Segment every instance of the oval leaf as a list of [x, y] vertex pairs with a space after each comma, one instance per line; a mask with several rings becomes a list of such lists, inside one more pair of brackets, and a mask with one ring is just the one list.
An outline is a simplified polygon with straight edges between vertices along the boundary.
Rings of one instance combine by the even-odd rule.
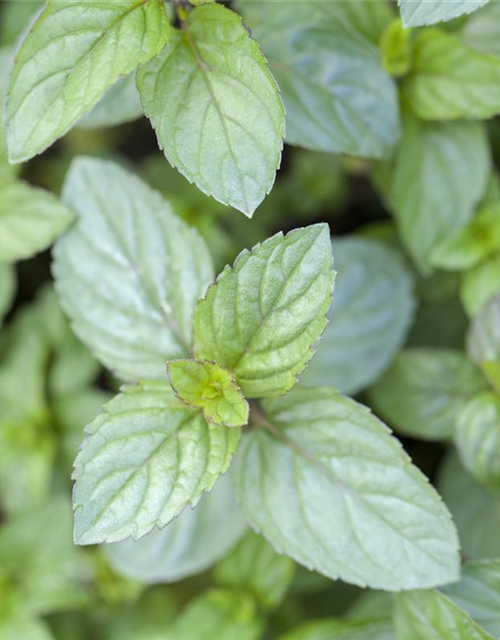
[[391, 436], [388, 429], [364, 407], [330, 389], [299, 389], [284, 397], [265, 402], [266, 417], [260, 419], [260, 426], [244, 438], [236, 464], [236, 494], [252, 526], [263, 534], [277, 549], [304, 565], [334, 579], [341, 579], [354, 584], [393, 591], [443, 584], [457, 579], [459, 568], [458, 541], [450, 516], [438, 495], [404, 452], [399, 442]]
[[165, 378], [165, 361], [189, 355], [192, 337], [192, 314], [196, 303], [213, 277], [213, 269], [208, 249], [198, 233], [174, 215], [168, 203], [138, 178], [114, 164], [92, 159], [78, 159], [73, 164], [65, 183], [64, 199], [78, 214], [77, 223], [56, 243], [54, 269], [57, 290], [64, 308], [73, 322], [75, 332], [103, 363], [123, 379]]
[[198, 358], [217, 362], [234, 373], [237, 381], [245, 397], [268, 397], [283, 394], [295, 384], [297, 374], [302, 371], [313, 354], [313, 346], [325, 328], [327, 312], [330, 306], [334, 279], [331, 248], [328, 226], [323, 223], [292, 231], [287, 235], [277, 234], [252, 250], [242, 252], [232, 268], [227, 267], [219, 276], [216, 283], [210, 286], [205, 297], [197, 306], [194, 319], [195, 335], [195, 353]]
[[199, 6], [191, 12], [182, 30], [174, 33], [170, 42], [161, 55], [138, 72], [138, 84], [145, 112], [156, 130], [160, 146], [171, 164], [205, 193], [238, 209], [250, 217], [272, 187], [280, 162], [284, 131], [284, 111], [276, 84], [256, 42], [251, 39], [237, 14], [219, 5]]

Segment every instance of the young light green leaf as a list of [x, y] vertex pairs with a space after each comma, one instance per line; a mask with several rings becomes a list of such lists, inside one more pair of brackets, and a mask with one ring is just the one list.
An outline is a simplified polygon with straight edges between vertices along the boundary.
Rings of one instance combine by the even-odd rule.
[[410, 31], [404, 28], [400, 19], [394, 19], [387, 27], [382, 35], [380, 42], [380, 47], [382, 55], [383, 65], [387, 72], [395, 77], [399, 77], [403, 76], [410, 71], [412, 64], [412, 45]]
[[413, 44], [413, 61], [412, 70], [403, 85], [403, 92], [415, 113], [423, 119], [432, 120], [451, 120], [459, 118], [484, 119], [500, 113], [500, 59], [468, 49], [457, 36], [438, 29], [428, 29], [419, 33]]
[[364, 407], [328, 388], [308, 389], [298, 388], [284, 397], [266, 401], [264, 405], [266, 416], [261, 418], [259, 427], [245, 436], [236, 463], [235, 483], [237, 496], [252, 526], [263, 534], [279, 552], [284, 552], [298, 562], [333, 579], [340, 579], [357, 585], [394, 591], [448, 583], [457, 579], [459, 562], [456, 533], [449, 514], [437, 494], [419, 470], [413, 466], [399, 443], [384, 425]]
[[291, 231], [288, 235], [277, 234], [252, 250], [242, 252], [232, 268], [228, 267], [218, 277], [217, 282], [209, 287], [205, 298], [198, 303], [194, 318], [195, 352], [197, 358], [216, 362], [233, 372], [245, 397], [270, 397], [282, 394], [294, 386], [297, 376], [304, 368], [314, 353], [313, 346], [319, 338], [326, 325], [326, 315], [330, 306], [334, 279], [331, 245], [328, 226], [323, 223]]
[[464, 307], [470, 317], [475, 317], [487, 303], [500, 289], [500, 251], [473, 267], [462, 273], [461, 280], [460, 297]]
[[54, 195], [41, 189], [35, 188], [21, 181], [14, 181], [0, 187], [0, 262], [14, 262], [18, 260], [27, 258], [49, 247], [71, 222], [74, 217], [70, 209], [66, 206]]
[[214, 575], [216, 583], [225, 588], [250, 592], [263, 608], [274, 609], [281, 603], [292, 581], [295, 571], [295, 564], [286, 556], [277, 554], [264, 538], [250, 531], [239, 543], [236, 547], [215, 569]]
[[317, 348], [317, 352], [300, 379], [301, 383], [311, 386], [327, 385], [335, 387], [344, 393], [352, 395], [373, 382], [387, 367], [403, 343], [409, 327], [415, 306], [413, 291], [413, 279], [406, 263], [398, 250], [383, 242], [366, 238], [344, 237], [333, 240], [333, 250], [337, 275], [334, 300], [329, 313], [329, 323]]
[[284, 131], [284, 111], [276, 84], [267, 67], [267, 63], [255, 41], [251, 39], [237, 14], [219, 5], [214, 4], [195, 8], [180, 31], [173, 33], [171, 41], [160, 56], [138, 72], [138, 84], [145, 112], [155, 128], [160, 145], [170, 163], [205, 193], [238, 209], [250, 217], [272, 187], [280, 162]]
[[457, 417], [462, 409], [470, 398], [485, 389], [486, 384], [478, 369], [458, 350], [444, 349], [415, 348], [405, 350], [398, 356], [389, 370], [371, 389], [369, 393], [370, 402], [374, 408], [389, 424], [405, 435], [431, 440], [450, 439], [453, 434]]
[[395, 599], [394, 625], [397, 640], [441, 640], [451, 638], [458, 640], [493, 640], [495, 639], [484, 630], [463, 610], [445, 595], [437, 590], [429, 590], [398, 594]]
[[[470, 220], [487, 186], [490, 170], [489, 150], [484, 128], [477, 122], [422, 123], [406, 112], [404, 120], [403, 136], [392, 167], [386, 177], [387, 199], [399, 226], [402, 240], [421, 270], [425, 272], [430, 270], [430, 254], [438, 243], [464, 227]], [[446, 185], [454, 185], [452, 190]]]
[[129, 538], [138, 539], [156, 527], [163, 528], [188, 505], [195, 506], [203, 493], [211, 490], [219, 476], [226, 472], [238, 445], [241, 430], [208, 425], [200, 411], [188, 407], [177, 399], [167, 383], [151, 382], [127, 387], [104, 408], [104, 412], [86, 428], [87, 437], [76, 460], [74, 476], [75, 540], [76, 544], [92, 544], [104, 542], [115, 542]]
[[212, 589], [207, 591], [191, 602], [174, 623], [164, 636], [165, 640], [229, 640], [257, 640], [261, 637], [263, 625], [257, 614], [255, 603], [251, 597], [234, 591]]
[[491, 2], [480, 10], [471, 15], [463, 25], [458, 34], [460, 38], [467, 47], [482, 53], [493, 55], [500, 57], [500, 43], [497, 26], [500, 19], [500, 4], [497, 2]]
[[16, 279], [14, 269], [9, 265], [0, 265], [0, 327], [1, 327], [3, 319], [10, 307], [15, 294], [16, 286]]
[[478, 624], [495, 637], [500, 637], [500, 559], [493, 559], [467, 563], [462, 568], [461, 578], [458, 583], [446, 587], [441, 590], [462, 609], [468, 613]]
[[106, 93], [91, 111], [78, 121], [77, 126], [80, 128], [91, 129], [114, 126], [133, 121], [139, 118], [143, 115], [143, 109], [139, 94], [136, 87], [136, 74], [132, 73], [116, 82]]
[[479, 483], [496, 492], [500, 492], [500, 399], [495, 393], [485, 392], [476, 396], [465, 405], [458, 415], [454, 439], [461, 459], [464, 466]]
[[484, 305], [479, 313], [473, 320], [470, 326], [467, 338], [467, 345], [468, 351], [473, 360], [479, 365], [490, 383], [497, 391], [500, 391], [500, 295], [497, 295], [490, 299], [488, 303]]
[[496, 251], [500, 251], [500, 204], [498, 202], [479, 211], [469, 224], [453, 236], [446, 238], [435, 247], [431, 254], [431, 261], [433, 265], [442, 269], [461, 270], [469, 269]]
[[332, 619], [325, 619], [307, 623], [279, 638], [279, 640], [394, 640], [395, 638], [390, 621], [348, 621]]
[[93, 159], [78, 159], [73, 164], [65, 183], [64, 199], [78, 214], [77, 223], [56, 243], [54, 269], [57, 292], [78, 336], [104, 364], [125, 379], [164, 378], [166, 360], [188, 356], [192, 338], [192, 314], [196, 303], [213, 277], [213, 269], [208, 249], [199, 234], [174, 215], [168, 203], [138, 178], [114, 164]]
[[282, 93], [287, 115], [287, 142], [309, 149], [367, 157], [383, 157], [397, 141], [399, 134], [399, 113], [395, 84], [381, 67], [379, 52], [367, 39], [324, 11], [319, 20], [311, 8], [307, 6], [308, 15], [292, 4], [287, 8], [280, 4], [267, 14], [265, 23], [253, 30], [269, 61], [270, 68], [277, 80]]
[[164, 3], [160, 0], [116, 0], [112, 3], [96, 3], [91, 0], [61, 1], [50, 0], [18, 50], [9, 86], [6, 114], [9, 156], [12, 162], [21, 162], [41, 153], [57, 139], [66, 133], [77, 120], [94, 106], [114, 82], [161, 52], [168, 40], [170, 25]]
[[427, 25], [450, 20], [462, 15], [471, 13], [487, 3], [490, 0], [398, 0], [400, 7], [403, 20], [405, 27], [415, 27]]
[[191, 407], [202, 408], [204, 417], [207, 421], [213, 424], [231, 427], [240, 427], [248, 424], [249, 406], [235, 380], [233, 374], [212, 362], [192, 360], [175, 360], [167, 363], [167, 371], [169, 382], [177, 397]]
[[469, 559], [478, 559], [500, 557], [500, 537], [497, 533], [500, 529], [500, 499], [477, 484], [469, 474], [465, 472], [457, 456], [453, 454], [448, 456], [440, 472], [438, 480], [438, 489], [450, 510], [459, 532], [460, 542], [463, 554]]
[[123, 576], [150, 584], [175, 582], [204, 571], [227, 554], [242, 536], [246, 528], [246, 521], [235, 500], [229, 475], [220, 478], [211, 492], [202, 496], [195, 510], [186, 509], [162, 531], [154, 530], [139, 541], [129, 540], [104, 546], [104, 550], [114, 570]]

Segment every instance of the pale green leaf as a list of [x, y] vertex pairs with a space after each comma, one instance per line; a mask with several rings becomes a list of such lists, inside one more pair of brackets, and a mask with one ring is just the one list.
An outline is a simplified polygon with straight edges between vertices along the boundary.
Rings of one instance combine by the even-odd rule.
[[412, 66], [412, 45], [410, 31], [404, 28], [400, 19], [394, 19], [387, 27], [383, 33], [380, 40], [380, 47], [382, 55], [383, 65], [387, 72], [396, 77], [402, 76], [409, 72]]
[[12, 162], [20, 162], [40, 153], [68, 131], [80, 117], [91, 109], [114, 82], [161, 52], [168, 39], [170, 26], [164, 3], [160, 0], [116, 0], [111, 3], [97, 3], [90, 0], [64, 1], [50, 0], [17, 52], [15, 66], [10, 80], [6, 114], [9, 155]]
[[191, 407], [202, 408], [204, 417], [207, 421], [213, 424], [231, 427], [240, 427], [248, 424], [249, 406], [235, 380], [233, 374], [212, 362], [192, 360], [175, 360], [167, 363], [167, 373], [169, 382], [177, 397]]
[[74, 216], [68, 207], [61, 203], [57, 197], [46, 191], [31, 186], [21, 181], [14, 181], [0, 187], [0, 262], [12, 262], [29, 257], [49, 247], [71, 222]]
[[77, 126], [86, 129], [91, 129], [114, 126], [133, 121], [139, 118], [143, 115], [143, 111], [139, 93], [136, 88], [136, 74], [132, 73], [116, 82], [106, 93], [91, 111], [78, 121]]
[[211, 492], [202, 496], [199, 503], [194, 510], [186, 509], [162, 531], [154, 530], [139, 541], [129, 540], [104, 546], [104, 550], [115, 571], [124, 576], [150, 584], [175, 582], [204, 571], [227, 554], [242, 536], [246, 528], [246, 522], [235, 500], [229, 476], [223, 476], [217, 483]]
[[459, 562], [456, 533], [450, 517], [440, 498], [420, 471], [414, 467], [398, 441], [390, 435], [389, 430], [365, 407], [331, 389], [308, 389], [298, 388], [284, 397], [266, 401], [264, 405], [266, 416], [260, 417], [257, 428], [244, 437], [236, 463], [236, 494], [252, 526], [263, 534], [279, 552], [284, 552], [298, 562], [330, 577], [359, 585], [394, 591], [447, 583], [457, 579]]
[[500, 637], [500, 559], [493, 559], [467, 563], [463, 566], [460, 581], [443, 589], [444, 593], [455, 602], [458, 606], [469, 614], [478, 624], [495, 637]]
[[[293, 3], [287, 7], [278, 2], [262, 24], [255, 27], [254, 33], [269, 61], [270, 68], [276, 78], [285, 103], [287, 128], [286, 135], [287, 142], [309, 149], [367, 157], [383, 157], [397, 141], [399, 134], [399, 112], [395, 84], [382, 68], [379, 52], [368, 40], [336, 18], [336, 10], [332, 7], [331, 14], [320, 8], [313, 9], [308, 6], [296, 7]], [[353, 5], [357, 3], [334, 3]]]
[[346, 394], [353, 394], [372, 383], [387, 367], [402, 345], [410, 325], [415, 305], [413, 290], [413, 279], [406, 263], [398, 250], [383, 242], [366, 238], [344, 237], [333, 240], [333, 250], [337, 275], [334, 299], [329, 315], [329, 322], [318, 346], [316, 354], [300, 378], [301, 382], [309, 386], [331, 385]]
[[467, 226], [452, 236], [444, 239], [434, 249], [431, 254], [431, 261], [433, 265], [442, 269], [461, 270], [469, 269], [496, 251], [500, 250], [500, 202], [480, 210]]
[[166, 360], [188, 356], [192, 339], [192, 314], [196, 303], [213, 277], [211, 259], [206, 245], [196, 232], [174, 215], [168, 203], [139, 179], [116, 165], [98, 160], [78, 159], [73, 164], [65, 183], [64, 199], [78, 214], [77, 223], [56, 243], [54, 269], [57, 292], [78, 336], [104, 364], [125, 379], [164, 378]]
[[210, 286], [204, 299], [199, 302], [194, 316], [195, 353], [197, 358], [214, 361], [234, 372], [238, 383], [245, 397], [268, 397], [282, 394], [294, 386], [297, 376], [304, 368], [314, 353], [313, 346], [319, 338], [326, 325], [326, 315], [330, 306], [334, 277], [329, 229], [324, 223], [295, 230], [285, 236], [279, 233], [249, 251], [242, 252], [232, 268], [228, 267], [221, 273], [215, 284]]
[[500, 557], [500, 537], [497, 533], [500, 529], [500, 499], [477, 484], [469, 474], [464, 471], [456, 455], [451, 455], [446, 460], [440, 473], [438, 484], [439, 490], [451, 512], [459, 533], [461, 549], [465, 557], [469, 559], [481, 559], [490, 557]]
[[86, 428], [87, 437], [76, 460], [74, 476], [76, 483], [74, 494], [75, 522], [75, 540], [77, 544], [91, 544], [103, 542], [116, 542], [131, 537], [137, 540], [155, 527], [163, 528], [188, 505], [195, 506], [203, 492], [211, 490], [219, 476], [226, 472], [238, 445], [241, 430], [214, 426], [207, 423], [199, 410], [189, 408], [175, 397], [167, 382], [152, 382], [124, 388], [122, 392], [104, 407], [104, 412]]
[[489, 381], [496, 390], [500, 392], [500, 295], [496, 295], [487, 302], [481, 309], [470, 325], [467, 340], [467, 346], [469, 354], [472, 358], [481, 368], [483, 372]]
[[212, 589], [207, 591], [191, 602], [174, 623], [171, 628], [167, 630], [164, 636], [164, 640], [217, 640], [257, 640], [261, 637], [263, 624], [258, 618], [255, 603], [251, 597], [234, 591]]
[[486, 384], [479, 371], [461, 351], [448, 349], [413, 348], [402, 351], [386, 374], [372, 387], [369, 393], [370, 403], [389, 425], [405, 435], [431, 440], [448, 439], [452, 437], [459, 412], [474, 395], [485, 389]]
[[394, 625], [397, 640], [494, 640], [494, 638], [476, 624], [469, 615], [444, 594], [436, 590], [418, 591], [397, 595], [395, 599]]
[[4, 93], [7, 87], [8, 77], [13, 61], [13, 53], [11, 49], [7, 48], [1, 48], [0, 51], [0, 186], [12, 180], [16, 175], [18, 171], [18, 167], [12, 165], [8, 162], [6, 133], [3, 122], [4, 98]]
[[465, 309], [470, 317], [474, 317], [485, 305], [500, 289], [500, 253], [499, 251], [474, 267], [469, 269], [462, 274], [460, 296]]
[[213, 4], [194, 8], [182, 29], [173, 33], [170, 43], [159, 57], [138, 72], [138, 84], [145, 112], [155, 128], [160, 145], [170, 163], [205, 193], [238, 209], [250, 217], [272, 187], [280, 162], [284, 129], [284, 111], [276, 84], [267, 67], [267, 63], [255, 41], [251, 39], [237, 14], [219, 5]]
[[250, 592], [263, 607], [271, 609], [276, 608], [283, 600], [294, 576], [295, 568], [294, 562], [286, 556], [277, 554], [266, 540], [253, 532], [249, 532], [239, 543], [233, 551], [215, 569], [215, 579], [217, 584], [232, 590], [238, 590]]
[[486, 4], [489, 0], [398, 0], [404, 24], [407, 27], [416, 27], [450, 20], [459, 16], [470, 13], [482, 6]]
[[390, 621], [349, 621], [324, 619], [319, 621], [309, 622], [282, 636], [279, 640], [394, 640], [395, 637], [393, 633]]
[[500, 40], [498, 37], [498, 25], [500, 21], [500, 4], [496, 1], [490, 3], [480, 10], [471, 15], [460, 30], [458, 34], [465, 45], [481, 53], [494, 55], [500, 57]]
[[438, 29], [430, 29], [419, 32], [413, 44], [413, 60], [412, 71], [404, 81], [403, 92], [415, 113], [422, 118], [430, 120], [451, 120], [459, 118], [484, 119], [500, 113], [500, 59], [471, 50], [456, 36]]
[[479, 483], [492, 490], [500, 492], [500, 399], [497, 395], [490, 392], [486, 392], [476, 396], [465, 405], [458, 415], [454, 439], [461, 459], [464, 466]]
[[398, 224], [403, 242], [421, 270], [430, 271], [430, 254], [437, 244], [463, 228], [470, 220], [487, 186], [490, 169], [488, 142], [483, 127], [475, 122], [421, 123], [407, 112], [404, 119], [403, 137], [397, 151], [392, 168], [388, 168], [385, 184], [388, 202]]
[[0, 265], [0, 327], [2, 326], [2, 322], [5, 315], [9, 310], [15, 295], [16, 287], [16, 276], [13, 267], [9, 265]]

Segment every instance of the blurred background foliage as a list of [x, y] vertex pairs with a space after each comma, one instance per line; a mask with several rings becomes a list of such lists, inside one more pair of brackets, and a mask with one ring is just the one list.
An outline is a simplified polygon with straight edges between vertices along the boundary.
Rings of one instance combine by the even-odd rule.
[[[390, 614], [390, 597], [333, 582], [299, 567], [245, 528], [233, 504], [234, 523], [225, 520], [223, 530], [207, 531], [202, 512], [180, 524], [167, 540], [151, 534], [145, 547], [126, 542], [104, 548], [78, 548], [72, 544], [71, 469], [84, 429], [118, 385], [71, 332], [51, 287], [49, 250], [15, 265], [15, 269], [0, 267], [0, 316], [4, 316], [0, 340], [0, 640], [244, 640], [300, 637], [286, 634], [306, 620], [337, 616], [358, 639], [392, 638], [385, 621]], [[114, 127], [98, 127], [104, 115], [95, 113], [46, 152], [20, 168], [23, 180], [58, 194], [71, 160], [80, 154], [112, 159], [136, 172], [170, 201], [178, 215], [199, 229], [211, 249], [217, 270], [234, 261], [238, 253], [275, 233], [320, 221], [330, 223], [339, 275], [332, 318], [321, 349], [304, 377], [303, 384], [331, 383], [373, 407], [394, 428], [415, 462], [437, 484], [456, 519], [465, 557], [500, 556], [500, 499], [466, 473], [455, 455], [447, 452], [451, 418], [439, 407], [426, 406], [426, 385], [448, 394], [447, 383], [459, 373], [465, 396], [485, 388], [485, 380], [463, 354], [470, 320], [500, 288], [500, 234], [490, 221], [500, 214], [500, 194], [496, 172], [465, 239], [454, 237], [455, 244], [442, 252], [444, 268], [422, 275], [404, 250], [387, 202], [387, 168], [359, 159], [286, 147], [275, 187], [251, 220], [205, 196], [168, 165], [145, 118], [138, 118], [131, 103], [130, 122]], [[0, 48], [13, 46], [36, 10], [35, 2], [12, 1], [0, 3]], [[396, 22], [380, 41], [387, 67], [397, 77], [407, 70], [404, 37]], [[417, 370], [423, 383], [411, 416], [402, 419], [397, 384]], [[500, 159], [500, 124], [494, 119], [487, 124], [494, 161]], [[440, 415], [429, 434], [419, 428], [436, 415]], [[446, 358], [433, 362], [432, 354], [447, 349]], [[398, 57], [390, 57], [392, 43], [397, 42]], [[469, 23], [465, 18], [445, 28]], [[426, 348], [432, 357], [420, 359]], [[417, 414], [425, 404], [427, 414]]]

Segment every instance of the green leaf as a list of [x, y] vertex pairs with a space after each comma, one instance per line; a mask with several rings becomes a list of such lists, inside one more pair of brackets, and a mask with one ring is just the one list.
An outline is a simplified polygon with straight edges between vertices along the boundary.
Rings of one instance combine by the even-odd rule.
[[306, 623], [281, 637], [280, 640], [390, 640], [394, 640], [394, 636], [391, 623], [387, 621], [347, 621], [331, 619], [326, 619]]
[[458, 579], [458, 559], [456, 534], [449, 515], [440, 498], [420, 471], [413, 466], [397, 440], [391, 436], [389, 430], [363, 406], [331, 389], [297, 389], [284, 397], [266, 401], [264, 405], [266, 416], [261, 417], [256, 428], [245, 436], [236, 463], [236, 494], [252, 526], [263, 534], [279, 552], [284, 552], [298, 562], [333, 579], [340, 579], [357, 585], [394, 591], [446, 583]]
[[481, 53], [494, 55], [500, 57], [500, 43], [497, 26], [500, 19], [500, 6], [498, 2], [491, 2], [469, 17], [458, 34], [460, 38], [466, 46]]
[[217, 584], [228, 589], [246, 591], [250, 592], [264, 608], [275, 609], [283, 600], [294, 576], [295, 565], [288, 557], [277, 554], [265, 539], [250, 531], [239, 543], [229, 556], [224, 559], [215, 569], [215, 579]]
[[496, 251], [500, 250], [500, 202], [481, 209], [467, 226], [450, 237], [446, 238], [435, 247], [431, 255], [432, 264], [442, 269], [459, 270], [469, 269]]
[[249, 412], [249, 406], [242, 394], [232, 374], [215, 363], [195, 360], [175, 360], [167, 363], [167, 373], [170, 384], [177, 397], [191, 407], [201, 408], [205, 418], [209, 423], [231, 427], [240, 427], [248, 424]]
[[232, 268], [226, 267], [197, 306], [194, 319], [195, 353], [197, 358], [216, 362], [235, 373], [236, 380], [245, 397], [269, 397], [282, 394], [294, 386], [297, 376], [304, 368], [314, 353], [313, 346], [325, 328], [327, 312], [330, 306], [334, 277], [329, 229], [325, 223], [294, 230], [285, 236], [279, 233], [249, 251], [242, 252]]
[[46, 191], [32, 187], [22, 181], [15, 181], [0, 187], [0, 262], [12, 262], [29, 257], [49, 247], [56, 238], [60, 235], [73, 219], [73, 213], [52, 194]]
[[0, 633], [3, 640], [18, 640], [21, 638], [24, 640], [55, 640], [48, 625], [42, 621], [23, 616], [9, 618], [0, 622]]
[[476, 624], [470, 616], [445, 595], [436, 590], [418, 591], [396, 595], [395, 602], [394, 624], [397, 640], [441, 640], [451, 638], [458, 640], [494, 640], [494, 638]]
[[[3, 117], [0, 118], [0, 187], [13, 179], [17, 175], [18, 167], [10, 164], [7, 157], [7, 146], [6, 133], [3, 121]], [[0, 117], [4, 109], [4, 93], [7, 87], [9, 72], [13, 62], [13, 52], [7, 48], [0, 48]], [[2, 11], [2, 25], [4, 20]], [[9, 6], [17, 6], [17, 2], [16, 5], [6, 5]], [[2, 9], [5, 10], [5, 5]]]
[[410, 31], [404, 28], [400, 19], [394, 19], [387, 27], [382, 35], [380, 42], [380, 47], [382, 55], [383, 65], [387, 72], [395, 77], [399, 77], [404, 75], [410, 71], [412, 64], [412, 46], [411, 42]]
[[459, 532], [460, 542], [464, 556], [470, 559], [480, 559], [490, 557], [500, 557], [500, 538], [498, 534], [500, 527], [500, 498], [488, 492], [475, 482], [470, 475], [463, 470], [457, 456], [453, 454], [447, 458], [440, 473], [438, 481], [438, 488], [450, 510]]
[[457, 417], [469, 399], [484, 389], [486, 385], [478, 369], [458, 350], [444, 349], [414, 348], [402, 351], [389, 370], [371, 389], [369, 393], [370, 404], [389, 424], [405, 435], [431, 440], [450, 439], [453, 434]]
[[15, 66], [10, 80], [6, 114], [9, 155], [11, 162], [20, 162], [39, 154], [70, 129], [80, 117], [91, 109], [111, 86], [122, 76], [126, 75], [161, 52], [169, 37], [170, 26], [164, 3], [160, 0], [116, 0], [111, 4], [96, 3], [91, 0], [63, 1], [50, 0], [42, 13], [17, 52]]
[[250, 217], [272, 187], [280, 162], [284, 129], [284, 111], [276, 84], [256, 42], [251, 39], [237, 14], [219, 5], [214, 4], [195, 8], [181, 30], [174, 33], [170, 43], [158, 58], [152, 61], [138, 73], [138, 84], [145, 112], [155, 128], [160, 145], [170, 163], [205, 193], [238, 209]]
[[154, 530], [139, 541], [129, 540], [104, 546], [104, 550], [114, 570], [123, 576], [150, 584], [175, 582], [204, 571], [227, 554], [242, 536], [246, 528], [246, 522], [235, 500], [229, 476], [222, 476], [211, 492], [202, 496], [199, 503], [194, 510], [186, 509], [162, 531]]
[[469, 354], [472, 358], [480, 367], [492, 386], [498, 391], [500, 391], [500, 295], [496, 295], [485, 305], [473, 320], [470, 326], [467, 338], [467, 346]]
[[43, 615], [59, 611], [72, 610], [89, 602], [91, 595], [90, 587], [94, 578], [93, 566], [89, 557], [73, 545], [71, 533], [72, 525], [72, 513], [70, 501], [65, 498], [57, 497], [41, 507], [27, 511], [3, 523], [0, 529], [0, 561], [4, 576], [15, 583], [20, 593], [24, 612], [30, 615]]
[[125, 379], [164, 378], [166, 360], [187, 356], [191, 350], [192, 332], [192, 314], [196, 303], [213, 277], [211, 259], [206, 245], [196, 232], [174, 215], [168, 203], [157, 193], [136, 177], [114, 164], [92, 159], [78, 159], [73, 164], [65, 183], [64, 201], [78, 213], [77, 223], [56, 243], [54, 269], [57, 292], [78, 336], [104, 364]]
[[167, 640], [227, 640], [258, 640], [261, 636], [263, 623], [258, 619], [254, 600], [248, 596], [233, 591], [210, 589], [190, 603], [163, 637]]
[[473, 51], [465, 46], [458, 37], [438, 29], [428, 29], [419, 33], [413, 44], [413, 61], [412, 72], [404, 82], [403, 92], [415, 113], [423, 119], [432, 120], [451, 120], [463, 117], [481, 119], [488, 118], [500, 112], [500, 59]]
[[407, 334], [414, 310], [413, 279], [406, 263], [398, 250], [381, 241], [351, 236], [336, 239], [332, 242], [337, 273], [334, 301], [329, 313], [329, 322], [318, 346], [316, 354], [300, 378], [301, 382], [309, 386], [333, 386], [350, 395], [371, 384], [388, 366], [401, 346]]
[[493, 559], [467, 563], [463, 567], [460, 581], [443, 589], [444, 593], [457, 604], [460, 608], [468, 613], [478, 624], [495, 637], [500, 637], [500, 559]]
[[482, 6], [486, 4], [489, 0], [447, 0], [398, 0], [400, 7], [403, 20], [405, 27], [416, 27], [450, 20], [459, 16], [470, 13]]
[[493, 255], [469, 270], [462, 274], [460, 296], [465, 309], [470, 317], [475, 317], [486, 304], [500, 289], [500, 251]]
[[406, 112], [404, 120], [403, 136], [392, 167], [386, 180], [388, 202], [398, 224], [402, 241], [421, 270], [427, 273], [430, 269], [430, 255], [436, 245], [461, 229], [470, 221], [488, 183], [490, 167], [489, 148], [484, 128], [477, 122], [422, 123]]
[[[336, 19], [334, 9], [331, 16], [324, 10], [319, 20], [308, 5], [306, 15], [292, 3], [287, 9], [281, 4], [269, 12], [264, 23], [254, 29], [255, 36], [261, 45], [282, 93], [286, 110], [287, 126], [286, 139], [289, 143], [313, 150], [348, 154], [365, 157], [382, 157], [393, 147], [399, 137], [399, 113], [395, 84], [382, 68], [378, 50], [362, 36]], [[357, 3], [341, 3], [353, 5]]]
[[200, 411], [189, 408], [175, 397], [167, 383], [151, 382], [123, 388], [122, 393], [105, 406], [104, 412], [86, 428], [87, 437], [76, 460], [74, 476], [76, 483], [74, 495], [75, 521], [75, 543], [80, 544], [91, 544], [103, 542], [115, 542], [131, 537], [137, 540], [155, 527], [163, 528], [188, 505], [195, 507], [203, 492], [211, 490], [219, 476], [227, 470], [238, 445], [241, 430], [208, 425]]
[[479, 483], [500, 493], [500, 399], [497, 395], [490, 392], [486, 392], [476, 396], [465, 405], [458, 415], [455, 436], [455, 443], [464, 466]]
[[0, 265], [0, 328], [1, 328], [3, 319], [10, 308], [15, 295], [16, 287], [16, 278], [14, 269], [9, 265]]
[[139, 118], [143, 115], [143, 109], [139, 94], [136, 88], [136, 74], [132, 73], [116, 82], [106, 93], [91, 111], [78, 121], [77, 126], [84, 129], [91, 129], [114, 126], [133, 121]]

